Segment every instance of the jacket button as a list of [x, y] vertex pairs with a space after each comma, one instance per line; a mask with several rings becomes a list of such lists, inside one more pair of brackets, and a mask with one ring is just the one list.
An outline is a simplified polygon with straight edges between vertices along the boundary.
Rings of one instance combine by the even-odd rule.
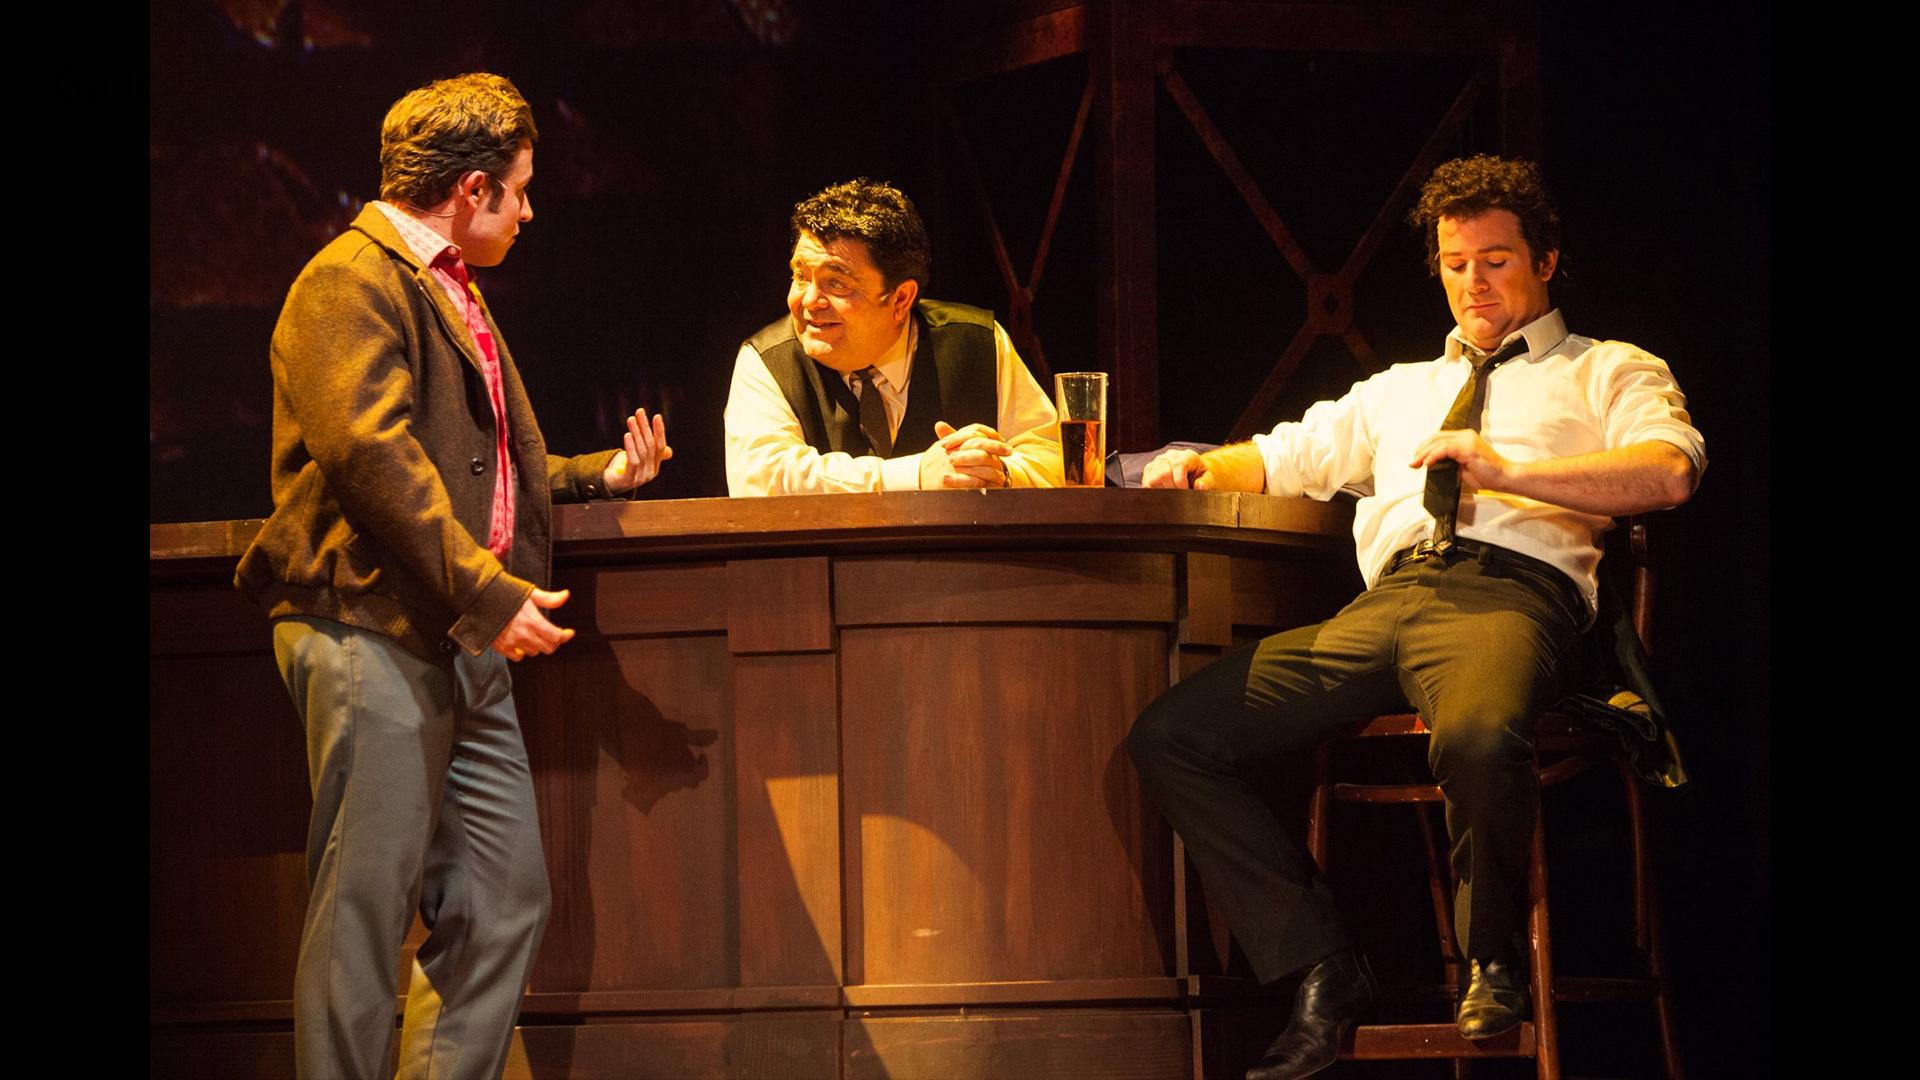
[[485, 464], [482, 458], [476, 457], [471, 460], [470, 469], [473, 475], [482, 475], [485, 471]]
[[442, 654], [447, 655], [451, 655], [455, 652], [456, 648], [455, 644], [452, 640], [443, 638], [439, 643], [439, 649]]

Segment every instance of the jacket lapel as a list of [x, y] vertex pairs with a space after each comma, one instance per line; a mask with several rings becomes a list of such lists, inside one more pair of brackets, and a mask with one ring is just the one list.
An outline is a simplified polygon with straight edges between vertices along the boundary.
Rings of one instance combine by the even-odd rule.
[[465, 320], [430, 269], [421, 263], [410, 247], [378, 208], [368, 203], [355, 220], [351, 227], [366, 234], [409, 268], [412, 272], [416, 286], [426, 298], [439, 319], [443, 332], [466, 360], [475, 373], [484, 379], [484, 369], [477, 345], [467, 328]]

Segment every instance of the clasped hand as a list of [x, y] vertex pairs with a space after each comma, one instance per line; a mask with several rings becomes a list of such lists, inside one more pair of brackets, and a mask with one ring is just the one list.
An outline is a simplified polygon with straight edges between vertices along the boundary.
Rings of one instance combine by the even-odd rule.
[[942, 420], [935, 424], [936, 444], [923, 453], [921, 467], [921, 489], [943, 488], [960, 489], [1002, 488], [1010, 485], [1010, 475], [1005, 460], [1011, 453], [1011, 448], [994, 428], [976, 422], [958, 430]]

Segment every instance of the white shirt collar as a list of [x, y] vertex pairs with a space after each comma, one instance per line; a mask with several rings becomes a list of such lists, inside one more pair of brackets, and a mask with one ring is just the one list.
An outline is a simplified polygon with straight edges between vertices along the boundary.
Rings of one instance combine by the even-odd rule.
[[[1555, 308], [1513, 333], [1508, 335], [1501, 342], [1502, 347], [1516, 336], [1524, 336], [1528, 347], [1526, 359], [1537, 359], [1548, 354], [1569, 336], [1562, 314]], [[1450, 360], [1461, 358], [1469, 347], [1462, 336], [1459, 327], [1455, 326], [1447, 335], [1444, 357]]]

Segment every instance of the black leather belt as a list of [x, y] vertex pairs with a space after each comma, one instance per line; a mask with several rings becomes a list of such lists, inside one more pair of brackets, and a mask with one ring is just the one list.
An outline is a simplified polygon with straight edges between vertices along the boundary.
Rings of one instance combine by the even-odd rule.
[[1390, 558], [1382, 577], [1393, 574], [1409, 565], [1422, 562], [1438, 557], [1445, 557], [1455, 552], [1479, 559], [1491, 558], [1492, 550], [1489, 546], [1475, 541], [1456, 537], [1444, 551], [1430, 539], [1424, 539], [1413, 545], [1397, 552]]
[[1382, 578], [1409, 566], [1436, 558], [1447, 560], [1456, 557], [1469, 558], [1482, 563], [1515, 567], [1530, 571], [1539, 576], [1543, 584], [1561, 594], [1570, 604], [1569, 612], [1591, 614], [1584, 598], [1568, 576], [1557, 567], [1540, 559], [1506, 548], [1456, 536], [1445, 548], [1428, 539], [1395, 553], [1390, 559]]
[[1558, 568], [1539, 559], [1505, 548], [1469, 539], [1456, 537], [1444, 546], [1438, 545], [1429, 538], [1393, 554], [1383, 576], [1394, 573], [1407, 566], [1434, 558], [1448, 558], [1457, 555], [1485, 563], [1521, 564], [1560, 577], [1566, 576]]

